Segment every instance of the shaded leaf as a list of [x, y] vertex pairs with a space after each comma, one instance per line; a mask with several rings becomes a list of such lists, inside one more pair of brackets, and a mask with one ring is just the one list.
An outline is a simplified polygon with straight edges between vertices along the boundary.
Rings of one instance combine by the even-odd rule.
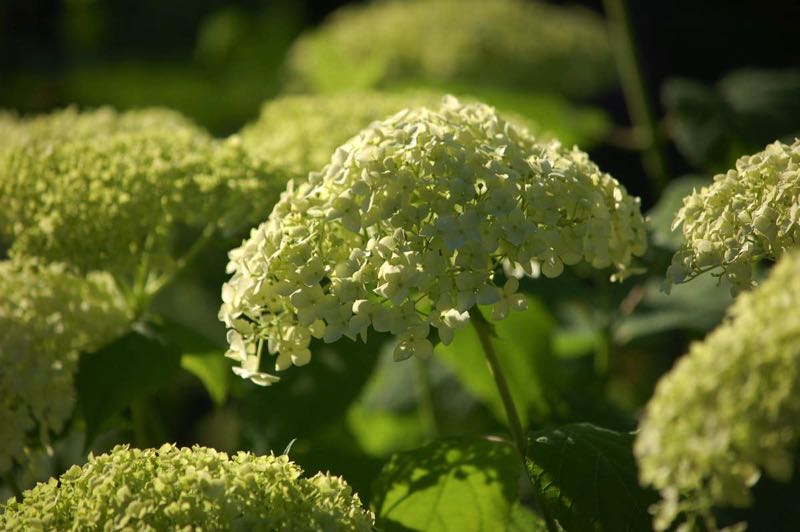
[[714, 88], [694, 81], [682, 79], [668, 80], [664, 86], [662, 97], [670, 119], [672, 135], [677, 147], [688, 160], [700, 168], [712, 171], [723, 171], [731, 166], [739, 156], [761, 150], [769, 143], [777, 139], [789, 141], [800, 132], [800, 69], [774, 70], [759, 70], [749, 69], [732, 72], [719, 81]]
[[112, 418], [134, 403], [149, 396], [170, 381], [180, 368], [180, 351], [168, 344], [155, 328], [132, 331], [99, 351], [81, 356], [76, 380], [79, 409], [87, 425], [87, 445], [91, 443]]
[[656, 501], [656, 494], [639, 486], [637, 469], [632, 450], [633, 434], [616, 432], [588, 424], [571, 424], [552, 430], [532, 433], [529, 437], [527, 467], [530, 478], [551, 514], [565, 531], [650, 531], [652, 518], [647, 508]]
[[626, 343], [642, 337], [678, 330], [706, 332], [722, 321], [726, 308], [734, 301], [727, 286], [718, 284], [718, 280], [706, 274], [695, 279], [690, 283], [675, 285], [668, 296], [661, 289], [662, 279], [651, 279], [643, 287], [644, 293], [642, 300], [633, 313], [620, 319], [614, 333], [615, 340], [621, 343]]
[[694, 189], [698, 190], [703, 186], [709, 186], [712, 182], [710, 178], [697, 175], [687, 175], [671, 181], [664, 190], [658, 202], [648, 213], [653, 243], [668, 250], [677, 250], [683, 242], [683, 237], [679, 228], [672, 232], [672, 224], [676, 214], [683, 205], [683, 199], [692, 193]]
[[189, 328], [176, 322], [168, 321], [160, 328], [166, 340], [181, 353], [181, 367], [194, 375], [202, 382], [215, 404], [220, 405], [226, 400], [229, 391], [232, 365], [231, 360], [224, 357], [226, 349]]

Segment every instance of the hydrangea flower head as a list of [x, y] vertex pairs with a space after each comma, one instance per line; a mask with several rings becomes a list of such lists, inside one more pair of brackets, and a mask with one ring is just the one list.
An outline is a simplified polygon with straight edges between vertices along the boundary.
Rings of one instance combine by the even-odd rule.
[[800, 253], [795, 251], [781, 258], [763, 283], [755, 290], [740, 295], [731, 308], [725, 322], [709, 334], [704, 341], [693, 344], [689, 351], [659, 383], [646, 411], [635, 446], [642, 482], [661, 491], [662, 499], [656, 515], [656, 529], [667, 529], [679, 513], [687, 513], [688, 529], [697, 517], [705, 517], [707, 529], [715, 529], [711, 506], [744, 506], [750, 502], [750, 490], [764, 471], [778, 480], [788, 480], [794, 470], [794, 453], [800, 431], [800, 323], [797, 311], [800, 306]]
[[717, 271], [728, 280], [735, 291], [752, 287], [752, 265], [763, 259], [775, 260], [789, 248], [796, 246], [800, 241], [800, 139], [789, 145], [776, 141], [757, 154], [740, 158], [736, 164], [736, 168], [715, 176], [713, 184], [685, 198], [683, 206], [677, 214], [672, 229], [682, 226], [685, 244], [675, 255], [667, 276], [667, 283], [680, 283], [707, 271]]
[[337, 11], [318, 29], [300, 38], [289, 53], [289, 81], [298, 89], [313, 92], [333, 92], [346, 89], [385, 88], [395, 85], [412, 84], [455, 85], [459, 86], [491, 84], [502, 89], [543, 90], [578, 96], [591, 95], [611, 85], [616, 77], [607, 34], [602, 19], [589, 11], [520, 0], [390, 0], [343, 8]]
[[67, 263], [78, 271], [106, 270], [122, 281], [130, 281], [145, 255], [153, 271], [170, 267], [175, 226], [199, 227], [212, 223], [228, 226], [239, 223], [260, 184], [259, 164], [254, 163], [238, 141], [217, 142], [196, 126], [176, 113], [163, 110], [145, 110], [120, 113], [107, 109], [82, 113], [68, 109], [52, 114], [18, 121], [11, 147], [0, 151], [0, 242], [8, 246], [10, 255], [35, 256], [50, 261]]
[[[439, 108], [406, 110], [373, 125], [336, 150], [328, 165], [320, 172], [311, 173], [307, 182], [290, 184], [267, 221], [252, 231], [249, 239], [230, 253], [231, 280], [223, 286], [220, 316], [228, 328], [229, 356], [242, 363], [237, 373], [265, 385], [278, 378], [261, 370], [262, 353], [276, 354], [275, 370], [308, 363], [312, 336], [331, 343], [341, 337], [366, 338], [369, 329], [394, 334], [399, 340], [395, 354], [397, 359], [430, 355], [433, 348], [428, 338], [434, 327], [443, 343], [449, 343], [454, 331], [468, 322], [470, 309], [477, 304], [492, 305], [497, 319], [526, 304], [511, 273], [539, 268], [548, 277], [558, 277], [564, 266], [584, 261], [597, 268], [614, 267], [616, 279], [631, 274], [631, 259], [645, 251], [645, 228], [639, 205], [612, 176], [601, 172], [582, 151], [565, 149], [556, 141], [538, 142], [528, 131], [503, 120], [492, 108], [481, 104], [466, 105], [448, 97]], [[504, 267], [510, 278], [498, 286], [495, 274]]]
[[303, 471], [285, 456], [256, 456], [241, 452], [233, 456], [204, 447], [182, 448], [167, 444], [158, 449], [141, 450], [118, 446], [106, 455], [91, 456], [84, 467], [74, 466], [58, 479], [51, 479], [26, 492], [21, 503], [10, 499], [0, 517], [0, 527], [6, 531], [45, 530], [139, 530], [143, 531], [224, 530], [371, 531], [374, 518], [342, 478], [320, 473], [310, 478], [303, 477]]
[[50, 431], [59, 431], [72, 412], [74, 402], [73, 375], [76, 369], [79, 352], [100, 347], [123, 329], [129, 320], [122, 298], [110, 275], [94, 272], [85, 277], [72, 274], [61, 264], [46, 265], [31, 259], [0, 260], [0, 382], [0, 472], [8, 471], [13, 461], [22, 462], [29, 433], [38, 429], [42, 442], [46, 444]]

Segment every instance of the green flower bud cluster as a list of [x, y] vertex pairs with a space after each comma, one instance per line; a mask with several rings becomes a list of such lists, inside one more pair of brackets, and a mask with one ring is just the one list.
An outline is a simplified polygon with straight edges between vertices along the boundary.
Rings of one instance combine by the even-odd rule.
[[148, 110], [119, 113], [106, 109], [83, 113], [68, 109], [50, 115], [18, 121], [13, 145], [0, 153], [0, 240], [9, 245], [11, 256], [37, 256], [46, 260], [67, 263], [78, 271], [106, 270], [122, 281], [130, 281], [145, 256], [151, 270], [167, 270], [171, 262], [173, 229], [177, 226], [201, 227], [211, 223], [228, 224], [239, 223], [251, 207], [252, 192], [261, 186], [260, 163], [254, 162], [236, 139], [220, 143], [173, 111]]
[[589, 11], [520, 0], [389, 0], [340, 9], [318, 29], [299, 39], [290, 51], [289, 64], [290, 86], [315, 93], [417, 83], [491, 84], [509, 89], [546, 90], [580, 96], [592, 95], [614, 83], [615, 69], [603, 20]]
[[741, 506], [750, 502], [750, 489], [758, 480], [763, 470], [776, 479], [786, 480], [792, 475], [794, 450], [800, 431], [800, 324], [797, 311], [800, 306], [800, 253], [794, 252], [782, 257], [760, 287], [739, 297], [729, 311], [726, 321], [701, 342], [693, 344], [690, 350], [660, 382], [646, 410], [635, 445], [642, 482], [660, 490], [663, 499], [657, 507], [656, 528], [665, 530], [682, 511], [688, 514], [687, 529], [691, 529], [697, 516], [705, 517], [707, 528], [716, 528], [710, 512], [712, 505]]
[[49, 431], [59, 431], [71, 413], [74, 403], [73, 382], [79, 351], [99, 347], [123, 329], [130, 318], [110, 276], [106, 274], [93, 272], [84, 277], [69, 273], [63, 265], [55, 264], [44, 265], [34, 260], [0, 260], [0, 393], [0, 472], [8, 471], [14, 461], [23, 461], [28, 434], [38, 429], [43, 444], [47, 445]]
[[139, 450], [118, 445], [108, 454], [89, 457], [88, 463], [82, 467], [74, 466], [60, 477], [38, 485], [25, 493], [21, 503], [10, 499], [0, 517], [0, 528], [7, 531], [52, 530], [135, 530], [139, 531], [262, 530], [330, 531], [337, 530], [370, 531], [373, 523], [373, 515], [361, 506], [359, 498], [342, 478], [320, 473], [310, 478], [302, 477], [303, 471], [285, 456], [257, 456], [241, 452], [233, 456], [204, 447], [182, 448], [167, 444], [158, 449]]
[[775, 260], [788, 249], [800, 243], [800, 139], [790, 145], [776, 142], [757, 154], [740, 158], [735, 168], [714, 177], [714, 183], [686, 197], [673, 223], [673, 230], [682, 225], [685, 244], [675, 255], [667, 274], [667, 283], [681, 283], [707, 271], [717, 271], [729, 281], [735, 292], [753, 286], [752, 265], [763, 259]]
[[[529, 132], [503, 120], [492, 108], [481, 104], [464, 105], [449, 96], [436, 111], [423, 108], [403, 111], [371, 126], [335, 151], [328, 165], [301, 184], [291, 183], [266, 222], [251, 232], [250, 239], [230, 253], [229, 270], [234, 276], [223, 286], [220, 319], [227, 323], [230, 348], [227, 354], [242, 364], [235, 372], [260, 384], [274, 383], [278, 377], [261, 371], [261, 355], [264, 348], [276, 355], [275, 370], [308, 363], [312, 336], [331, 343], [343, 336], [366, 339], [368, 328], [398, 336], [396, 359], [430, 355], [433, 348], [428, 338], [433, 327], [446, 345], [456, 329], [468, 323], [470, 309], [477, 304], [493, 305], [493, 318], [504, 319], [510, 310], [525, 307], [516, 276], [541, 272], [548, 277], [558, 277], [564, 266], [584, 261], [597, 268], [616, 267], [616, 279], [630, 274], [632, 257], [645, 251], [645, 228], [639, 204], [615, 179], [599, 170], [583, 151], [564, 149], [557, 141], [539, 142]], [[509, 279], [500, 287], [495, 282], [495, 272], [503, 266]]]

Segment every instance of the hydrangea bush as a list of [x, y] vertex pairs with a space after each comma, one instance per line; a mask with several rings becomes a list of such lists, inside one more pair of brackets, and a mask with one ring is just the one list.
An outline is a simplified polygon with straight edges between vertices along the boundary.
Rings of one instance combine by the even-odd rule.
[[607, 34], [602, 20], [590, 11], [515, 0], [409, 0], [391, 0], [343, 8], [334, 13], [320, 28], [301, 37], [290, 52], [288, 66], [291, 86], [296, 89], [319, 92], [379, 87], [418, 82], [475, 84], [484, 85], [488, 83], [508, 89], [549, 90], [581, 96], [590, 95], [609, 86], [616, 77]]
[[[373, 125], [336, 150], [329, 164], [320, 172], [312, 172], [307, 182], [291, 183], [266, 222], [252, 231], [249, 239], [230, 253], [229, 269], [233, 276], [223, 288], [220, 316], [228, 328], [229, 356], [242, 364], [236, 373], [266, 386], [279, 378], [262, 370], [262, 353], [276, 354], [275, 371], [309, 363], [312, 336], [331, 343], [343, 336], [366, 338], [369, 328], [398, 336], [395, 358], [424, 357], [432, 353], [431, 330], [435, 328], [442, 343], [449, 343], [455, 330], [467, 323], [474, 305], [493, 305], [493, 319], [503, 319], [511, 309], [523, 309], [526, 299], [517, 293], [519, 276], [541, 270], [547, 278], [559, 276], [564, 266], [584, 261], [597, 268], [614, 267], [617, 280], [631, 274], [633, 257], [645, 251], [645, 228], [638, 204], [613, 177], [600, 171], [581, 150], [563, 148], [557, 141], [539, 142], [529, 132], [505, 121], [491, 108], [481, 104], [465, 105], [450, 97], [437, 109], [421, 108], [406, 110]], [[507, 273], [504, 282], [498, 274], [501, 268]]]
[[120, 445], [107, 454], [89, 457], [88, 463], [82, 467], [74, 466], [58, 479], [51, 479], [26, 492], [22, 501], [9, 500], [0, 516], [0, 528], [7, 531], [50, 530], [133, 530], [150, 531], [179, 530], [221, 530], [371, 531], [374, 518], [342, 478], [320, 473], [308, 478], [303, 476], [303, 470], [284, 456], [257, 456], [243, 452], [232, 456], [205, 447], [181, 448], [167, 444], [160, 448], [140, 450]]
[[671, 372], [661, 380], [646, 410], [635, 445], [642, 481], [660, 490], [662, 500], [657, 508], [656, 529], [667, 529], [680, 513], [687, 513], [687, 531], [697, 526], [696, 518], [703, 518], [708, 529], [715, 529], [711, 506], [743, 506], [751, 501], [750, 489], [765, 471], [775, 479], [788, 480], [794, 472], [794, 453], [800, 430], [800, 322], [796, 311], [800, 306], [800, 252], [794, 251], [781, 259], [760, 287], [739, 297], [729, 311], [726, 320], [703, 341], [695, 343]]
[[69, 108], [46, 116], [20, 120], [15, 127], [12, 144], [0, 153], [0, 239], [9, 247], [11, 256], [32, 256], [68, 264], [80, 272], [105, 269], [124, 285], [130, 284], [144, 264], [149, 271], [165, 272], [173, 265], [174, 229], [180, 226], [201, 228], [209, 224], [226, 227], [240, 225], [252, 209], [265, 206], [251, 202], [267, 177], [262, 164], [253, 160], [235, 138], [227, 142], [215, 141], [202, 130], [174, 112], [156, 109], [119, 113], [106, 109], [81, 113]]
[[110, 276], [105, 273], [93, 272], [84, 277], [70, 273], [63, 264], [44, 264], [33, 259], [0, 260], [0, 380], [0, 474], [9, 471], [13, 461], [24, 461], [28, 435], [37, 429], [42, 443], [47, 444], [51, 431], [58, 432], [71, 414], [74, 403], [73, 377], [80, 351], [97, 348], [124, 329], [130, 318], [122, 298]]
[[675, 255], [667, 274], [667, 284], [684, 282], [704, 272], [712, 271], [728, 280], [735, 292], [753, 286], [752, 271], [753, 265], [762, 259], [775, 260], [787, 250], [800, 242], [800, 140], [796, 140], [790, 145], [777, 141], [758, 154], [740, 157], [735, 168], [714, 177], [714, 182], [684, 199], [684, 203], [673, 222], [673, 228], [682, 227], [685, 243]]

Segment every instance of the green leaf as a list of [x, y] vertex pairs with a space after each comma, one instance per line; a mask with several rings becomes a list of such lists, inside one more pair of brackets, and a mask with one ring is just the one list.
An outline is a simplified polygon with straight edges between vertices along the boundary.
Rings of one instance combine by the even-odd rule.
[[[537, 299], [529, 298], [527, 311], [512, 313], [507, 319], [494, 323], [496, 336], [492, 341], [505, 373], [515, 404], [522, 409], [523, 424], [530, 419], [541, 419], [549, 414], [550, 407], [545, 394], [543, 377], [547, 371], [544, 367], [550, 354], [554, 326], [551, 317], [543, 305]], [[495, 416], [501, 422], [505, 421], [505, 411], [487, 367], [487, 363], [476, 333], [471, 326], [458, 331], [453, 341], [449, 346], [438, 345], [436, 349], [437, 354], [458, 376], [465, 388], [488, 405]]]
[[718, 280], [708, 274], [695, 279], [690, 283], [673, 286], [669, 295], [665, 294], [661, 289], [662, 279], [651, 279], [644, 285], [642, 300], [633, 313], [620, 319], [614, 332], [615, 341], [623, 344], [639, 338], [677, 330], [704, 332], [709, 330], [721, 322], [726, 310], [733, 300], [728, 287], [719, 285]]
[[668, 250], [674, 251], [680, 247], [683, 241], [683, 237], [679, 228], [672, 232], [672, 224], [676, 214], [683, 205], [683, 199], [692, 193], [694, 189], [699, 189], [712, 183], [711, 178], [695, 175], [687, 175], [671, 181], [664, 190], [658, 202], [648, 213], [653, 243]]
[[530, 435], [526, 461], [529, 475], [550, 513], [565, 531], [650, 531], [652, 518], [647, 508], [656, 501], [656, 494], [639, 486], [637, 469], [632, 450], [633, 434], [616, 432], [588, 424], [570, 424], [554, 430], [535, 432]]
[[510, 444], [494, 440], [474, 438], [443, 440], [433, 442], [418, 449], [393, 455], [376, 480], [375, 494], [373, 500], [378, 527], [386, 531], [397, 530], [455, 531], [470, 530], [519, 530], [521, 520], [530, 515], [532, 519], [530, 530], [538, 520], [535, 516], [513, 507], [518, 496], [519, 458]]
[[225, 348], [204, 337], [194, 330], [175, 322], [167, 321], [162, 328], [163, 335], [170, 344], [181, 353], [180, 364], [182, 368], [196, 376], [202, 383], [216, 405], [223, 404], [228, 396], [232, 372], [231, 367], [231, 360], [224, 357]]
[[87, 445], [91, 443], [112, 418], [134, 403], [147, 397], [168, 383], [178, 371], [180, 366], [180, 352], [168, 344], [155, 328], [141, 329], [129, 333], [99, 351], [83, 355], [80, 360], [76, 381], [79, 409], [87, 425]]
[[780, 70], [741, 70], [730, 73], [712, 87], [691, 80], [679, 79], [667, 80], [661, 95], [668, 114], [673, 139], [680, 152], [694, 165], [710, 171], [724, 171], [732, 166], [739, 156], [761, 150], [766, 144], [778, 139], [790, 142], [800, 131], [800, 69]]

